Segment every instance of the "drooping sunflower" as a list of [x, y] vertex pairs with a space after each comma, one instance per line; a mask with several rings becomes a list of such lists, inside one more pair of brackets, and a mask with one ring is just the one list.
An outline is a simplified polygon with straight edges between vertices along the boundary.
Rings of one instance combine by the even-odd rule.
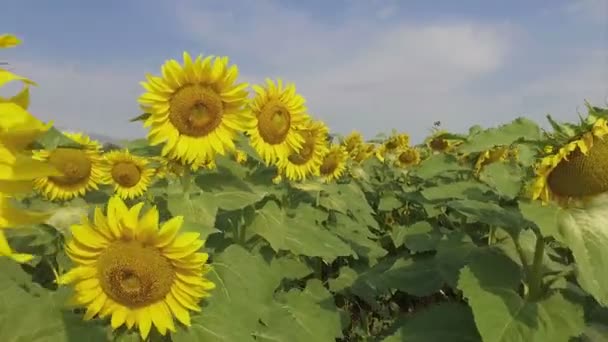
[[208, 57], [199, 56], [193, 61], [188, 52], [183, 52], [183, 66], [173, 59], [166, 62], [162, 67], [162, 77], [146, 75], [147, 82], [140, 82], [146, 91], [139, 99], [142, 109], [151, 115], [145, 120], [144, 127], [151, 127], [147, 137], [152, 145], [163, 144], [162, 155], [186, 164], [199, 165], [214, 159], [217, 154], [223, 155], [228, 151], [234, 150], [235, 146], [234, 142], [237, 132], [244, 131], [251, 115], [247, 106], [247, 83], [235, 83], [238, 76], [238, 69], [236, 65], [228, 66], [228, 57]]
[[475, 174], [479, 174], [483, 169], [484, 167], [493, 163], [498, 162], [504, 161], [510, 158], [517, 159], [517, 150], [508, 146], [500, 145], [480, 153], [475, 162], [474, 169]]
[[66, 253], [77, 266], [59, 277], [57, 282], [62, 285], [74, 283], [75, 294], [71, 303], [87, 308], [83, 319], [88, 320], [96, 316], [103, 318], [110, 317], [113, 330], [125, 325], [130, 329], [134, 326], [138, 328], [142, 339], [146, 339], [153, 324], [161, 335], [166, 335], [167, 331], [175, 331], [174, 318], [186, 326], [191, 325], [189, 310], [200, 311], [199, 301], [208, 296], [215, 285], [204, 277], [211, 267], [207, 264], [208, 254], [199, 251], [204, 243], [195, 232], [178, 233], [184, 219], [180, 215], [167, 221], [159, 228], [159, 211], [153, 207], [140, 216], [143, 203], [128, 208], [120, 198], [115, 196], [109, 200], [106, 215], [97, 207], [92, 223], [85, 217], [81, 224], [72, 226], [72, 240], [66, 244]]
[[413, 166], [419, 164], [421, 160], [420, 152], [416, 148], [410, 147], [406, 147], [408, 148], [400, 149], [396, 154], [395, 165], [401, 168], [405, 168]]
[[50, 163], [62, 173], [62, 176], [51, 176], [38, 178], [34, 181], [35, 189], [48, 199], [53, 201], [55, 200], [64, 201], [85, 195], [89, 190], [98, 189], [98, 184], [102, 182], [103, 174], [101, 168], [103, 161], [100, 151], [100, 147], [99, 143], [82, 134], [76, 134], [66, 133], [68, 137], [81, 145], [80, 148], [60, 147], [50, 150], [40, 150], [34, 151], [34, 158], [38, 160]]
[[366, 143], [359, 145], [356, 149], [351, 152], [350, 157], [354, 162], [360, 164], [374, 155], [376, 151], [376, 147], [374, 144], [370, 143]]
[[347, 135], [342, 141], [342, 145], [344, 146], [346, 151], [350, 154], [351, 153], [361, 145], [364, 143], [364, 139], [362, 135], [359, 131], [353, 131]]
[[310, 176], [319, 176], [324, 155], [329, 151], [327, 144], [327, 136], [329, 131], [326, 125], [320, 121], [310, 121], [307, 125], [300, 128], [297, 132], [303, 141], [300, 151], [293, 151], [285, 157], [279, 159], [277, 165], [280, 174], [284, 174], [289, 180], [296, 181], [303, 180]]
[[155, 170], [149, 166], [149, 162], [145, 158], [131, 154], [128, 150], [114, 150], [103, 154], [104, 162], [101, 168], [103, 175], [102, 183], [113, 185], [115, 193], [123, 199], [132, 199], [143, 195], [151, 183], [155, 173]]
[[434, 129], [431, 135], [425, 139], [425, 143], [430, 150], [434, 153], [440, 153], [449, 152], [462, 143], [462, 140], [454, 139], [449, 138], [450, 133], [444, 130]]
[[319, 170], [320, 172], [320, 176], [323, 177], [325, 182], [330, 182], [339, 178], [343, 175], [346, 169], [347, 165], [348, 157], [348, 153], [345, 147], [337, 144], [333, 144], [323, 158], [323, 160]]
[[250, 144], [267, 164], [276, 163], [278, 159], [286, 157], [294, 151], [299, 151], [304, 143], [302, 135], [297, 133], [297, 129], [307, 124], [311, 119], [307, 113], [307, 109], [304, 98], [296, 92], [295, 84], [290, 83], [284, 86], [282, 80], [278, 79], [276, 85], [271, 79], [266, 79], [266, 87], [256, 85], [252, 86], [256, 94], [250, 102], [252, 115], [247, 133], [250, 139]]

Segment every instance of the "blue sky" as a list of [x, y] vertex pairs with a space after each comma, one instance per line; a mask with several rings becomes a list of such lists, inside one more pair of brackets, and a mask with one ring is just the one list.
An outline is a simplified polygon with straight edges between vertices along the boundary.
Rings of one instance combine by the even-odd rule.
[[32, 112], [45, 120], [53, 119], [59, 126], [122, 138], [143, 136], [146, 132], [136, 123], [128, 123], [128, 119], [138, 114], [137, 96], [143, 92], [139, 84], [147, 72], [158, 74], [160, 66], [167, 58], [180, 58], [183, 50], [196, 54], [226, 55], [240, 67], [242, 81], [259, 83], [266, 77], [279, 77], [295, 83], [298, 90], [307, 100], [311, 115], [326, 122], [334, 132], [345, 133], [356, 128], [368, 136], [396, 129], [407, 132], [417, 141], [423, 138], [435, 120], [441, 120], [447, 130], [462, 131], [475, 124], [494, 126], [522, 115], [543, 122], [546, 112], [564, 120], [575, 120], [585, 100], [603, 106], [608, 99], [608, 2], [604, 0], [522, 0], [500, 1], [466, 0], [411, 1], [383, 0], [286, 1], [254, 0], [219, 1], [161, 0], [52, 1], [6, 0], [0, 15], [0, 31], [17, 34], [25, 43], [17, 48], [2, 51], [1, 60], [9, 61], [13, 70], [30, 77], [40, 84], [32, 93]]

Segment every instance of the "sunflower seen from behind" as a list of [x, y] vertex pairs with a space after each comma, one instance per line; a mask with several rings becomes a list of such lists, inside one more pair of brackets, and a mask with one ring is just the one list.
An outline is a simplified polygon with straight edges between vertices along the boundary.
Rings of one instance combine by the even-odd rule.
[[237, 65], [230, 65], [227, 57], [198, 56], [194, 61], [187, 52], [183, 52], [183, 66], [173, 59], [166, 62], [161, 68], [162, 77], [147, 75], [147, 82], [140, 82], [146, 92], [138, 98], [142, 108], [150, 116], [145, 119], [144, 126], [149, 128], [148, 138], [152, 146], [164, 144], [161, 155], [191, 166], [195, 169], [202, 164], [214, 160], [217, 154], [222, 155], [235, 149], [234, 140], [238, 132], [244, 131], [251, 115], [249, 108], [246, 106], [248, 93], [246, 89], [249, 84], [236, 82], [239, 73]]
[[103, 154], [104, 162], [102, 167], [103, 179], [102, 183], [112, 185], [116, 194], [123, 199], [131, 199], [139, 197], [143, 195], [150, 185], [156, 172], [156, 170], [149, 166], [149, 162], [146, 158], [134, 155], [127, 150], [114, 150]]
[[323, 162], [323, 158], [329, 150], [327, 145], [327, 136], [329, 131], [326, 125], [320, 121], [311, 121], [305, 126], [300, 128], [295, 134], [299, 134], [303, 142], [301, 148], [297, 151], [293, 151], [285, 157], [279, 159], [277, 166], [280, 174], [284, 174], [289, 180], [296, 181], [300, 181], [312, 176], [319, 176], [320, 172], [320, 168]]
[[61, 176], [51, 176], [38, 178], [34, 181], [35, 189], [39, 192], [47, 199], [53, 201], [66, 201], [74, 198], [83, 196], [89, 191], [98, 189], [98, 185], [102, 182], [103, 174], [101, 169], [103, 161], [100, 150], [101, 146], [99, 143], [82, 134], [67, 133], [66, 136], [80, 145], [80, 148], [68, 147], [59, 147], [48, 150], [40, 150], [34, 151], [34, 158], [41, 161], [49, 163], [59, 170], [62, 174]]
[[395, 154], [394, 165], [400, 168], [406, 168], [414, 166], [420, 163], [421, 157], [420, 152], [415, 148], [411, 147], [407, 147], [399, 150]]
[[268, 166], [289, 155], [294, 151], [299, 151], [304, 143], [304, 138], [297, 132], [298, 128], [306, 124], [310, 120], [304, 98], [296, 92], [296, 86], [291, 83], [284, 85], [281, 79], [277, 80], [276, 85], [273, 80], [267, 79], [265, 87], [254, 85], [255, 97], [249, 102], [252, 114], [247, 133], [251, 145], [261, 157]]
[[348, 153], [345, 147], [337, 144], [333, 144], [329, 149], [327, 153], [323, 157], [322, 163], [319, 168], [319, 173], [325, 182], [329, 182], [334, 181], [340, 178], [344, 173], [347, 167]]
[[83, 319], [89, 320], [95, 317], [110, 318], [111, 328], [116, 329], [124, 325], [129, 329], [137, 327], [141, 336], [145, 341], [153, 325], [161, 335], [176, 331], [174, 319], [186, 326], [191, 326], [190, 311], [201, 311], [200, 300], [210, 296], [210, 292], [216, 285], [204, 277], [211, 270], [207, 262], [209, 255], [200, 251], [204, 243], [195, 232], [178, 233], [184, 218], [180, 216], [171, 218], [159, 227], [159, 212], [154, 206], [141, 214], [143, 202], [128, 208], [119, 197], [114, 196], [108, 202], [106, 215], [97, 207], [92, 223], [85, 217], [82, 223], [71, 227], [72, 238], [66, 245], [66, 253], [76, 266], [58, 278], [58, 284], [74, 284], [75, 294], [70, 303], [87, 308]]

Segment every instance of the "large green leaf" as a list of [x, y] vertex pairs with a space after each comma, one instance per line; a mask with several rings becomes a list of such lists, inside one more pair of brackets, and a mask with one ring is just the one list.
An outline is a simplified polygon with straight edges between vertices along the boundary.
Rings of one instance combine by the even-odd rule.
[[510, 145], [521, 138], [524, 138], [532, 140], [537, 140], [541, 138], [541, 132], [538, 125], [534, 122], [525, 118], [518, 118], [508, 124], [502, 125], [496, 128], [491, 128], [477, 134], [459, 147], [459, 151], [465, 153], [481, 152], [482, 151], [487, 150], [495, 146], [504, 145]]
[[314, 256], [321, 257], [330, 262], [341, 256], [356, 255], [351, 247], [330, 231], [317, 223], [327, 214], [306, 204], [300, 205], [294, 218], [289, 216], [274, 202], [270, 200], [264, 207], [257, 211], [251, 225], [247, 228], [266, 239], [275, 251], [287, 250], [297, 255]]
[[424, 179], [428, 179], [439, 175], [444, 173], [448, 171], [465, 171], [469, 170], [469, 169], [459, 164], [457, 159], [454, 156], [446, 154], [436, 154], [431, 156], [427, 159], [421, 162], [418, 167], [411, 172], [416, 176]]
[[608, 306], [608, 266], [608, 233], [606, 229], [607, 217], [606, 206], [599, 205], [581, 209], [574, 208], [560, 211], [558, 217], [559, 239], [571, 249], [576, 263], [576, 276], [581, 287], [590, 294], [603, 306]]
[[273, 293], [279, 284], [281, 278], [279, 274], [273, 273], [270, 267], [260, 255], [253, 255], [237, 245], [232, 245], [215, 258], [212, 265], [214, 269], [209, 278], [217, 285], [209, 298], [204, 300], [207, 304], [203, 308], [201, 313], [193, 316], [192, 321], [192, 326], [186, 330], [180, 329], [173, 337], [174, 342], [191, 341], [253, 341], [253, 335], [259, 328], [259, 319], [268, 320], [268, 309], [273, 306]]
[[473, 261], [461, 271], [458, 287], [463, 293], [474, 313], [476, 325], [484, 341], [495, 342], [521, 342], [538, 341], [567, 342], [571, 337], [578, 336], [582, 331], [584, 327], [583, 309], [580, 305], [570, 302], [557, 292], [550, 293], [539, 301], [533, 302], [523, 299], [518, 292], [521, 279], [521, 268], [507, 256], [494, 249], [487, 249], [482, 253], [477, 254]]
[[428, 342], [477, 342], [481, 340], [475, 324], [471, 310], [465, 305], [454, 303], [442, 303], [431, 307], [415, 314], [404, 322], [394, 334], [382, 341], [385, 342], [396, 342], [405, 341]]
[[337, 338], [342, 337], [342, 330], [340, 316], [336, 308], [332, 295], [323, 286], [320, 280], [315, 279], [308, 282], [304, 291], [294, 290], [280, 294], [277, 301], [271, 308], [267, 319], [263, 320], [264, 324], [255, 335], [260, 340], [294, 342], [327, 341], [333, 341]]
[[485, 185], [478, 182], [470, 181], [463, 181], [459, 182], [453, 182], [432, 187], [428, 187], [421, 191], [421, 193], [427, 200], [432, 201], [444, 199], [480, 199], [484, 198], [483, 194], [491, 189]]
[[253, 190], [247, 183], [237, 176], [227, 168], [221, 168], [218, 172], [201, 174], [196, 177], [196, 184], [202, 189], [206, 199], [218, 207], [225, 210], [237, 210], [253, 204], [264, 198], [269, 193], [266, 191]]
[[41, 288], [31, 282], [30, 277], [15, 263], [4, 257], [0, 262], [0, 267], [3, 271], [0, 275], [0, 341], [30, 342], [57, 341], [107, 341], [109, 336], [106, 328], [97, 320], [87, 322], [83, 321], [81, 316], [63, 308], [70, 292], [66, 287], [54, 292]]
[[183, 227], [184, 231], [195, 231], [201, 233], [201, 237], [204, 239], [209, 235], [219, 231], [215, 228], [215, 224], [218, 207], [209, 194], [205, 193], [198, 193], [187, 195], [180, 193], [168, 193], [167, 198], [168, 209], [173, 216], [183, 216], [184, 220]]
[[540, 201], [528, 201], [520, 200], [518, 204], [520, 211], [525, 219], [535, 224], [543, 235], [547, 237], [553, 237], [558, 239], [561, 237], [558, 230], [558, 224], [557, 219], [559, 208], [553, 205], [542, 205]]
[[388, 252], [379, 245], [378, 239], [370, 230], [367, 225], [361, 223], [345, 215], [337, 214], [337, 222], [335, 226], [329, 227], [333, 232], [347, 243], [355, 251], [357, 256], [372, 260], [372, 263], [379, 258], [385, 256]]
[[413, 253], [425, 252], [435, 250], [441, 237], [440, 232], [436, 229], [427, 221], [420, 221], [406, 227], [400, 226], [396, 226], [396, 230], [392, 233], [392, 240], [396, 247], [404, 245]]
[[451, 201], [447, 203], [449, 207], [456, 210], [470, 218], [479, 222], [494, 226], [503, 228], [514, 236], [516, 236], [521, 229], [525, 227], [528, 223], [523, 217], [519, 211], [513, 208], [502, 207], [497, 204], [490, 202], [485, 202], [474, 200], [461, 200], [457, 201]]
[[515, 198], [521, 191], [525, 177], [525, 171], [514, 163], [497, 162], [486, 166], [484, 168], [480, 174], [480, 180], [481, 180], [496, 190], [501, 195], [508, 198]]
[[452, 287], [456, 287], [460, 271], [469, 261], [477, 248], [476, 246], [468, 235], [462, 232], [457, 231], [444, 236], [439, 242], [437, 246], [437, 252], [435, 256], [435, 261], [437, 270], [446, 283]]

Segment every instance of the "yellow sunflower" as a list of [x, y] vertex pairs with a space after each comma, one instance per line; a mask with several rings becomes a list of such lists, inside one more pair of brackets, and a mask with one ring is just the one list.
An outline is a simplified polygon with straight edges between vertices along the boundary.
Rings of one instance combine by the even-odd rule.
[[349, 154], [359, 147], [361, 145], [364, 143], [364, 139], [362, 135], [359, 131], [353, 131], [343, 139], [342, 144], [345, 148], [345, 149]]
[[325, 182], [330, 182], [339, 178], [343, 175], [346, 169], [348, 157], [348, 154], [345, 147], [340, 145], [335, 144], [330, 147], [328, 152], [323, 158], [323, 160], [319, 170], [320, 172], [320, 176], [324, 178]]
[[149, 162], [144, 158], [132, 154], [127, 150], [114, 150], [104, 154], [104, 163], [101, 169], [103, 174], [103, 183], [113, 185], [115, 193], [120, 197], [124, 199], [131, 199], [142, 196], [149, 186], [155, 174], [155, 170], [149, 166]]
[[482, 152], [477, 158], [474, 168], [475, 173], [478, 174], [482, 171], [484, 167], [493, 163], [498, 162], [504, 161], [510, 158], [516, 159], [518, 154], [517, 150], [508, 146], [497, 146], [493, 148]]
[[57, 282], [62, 285], [74, 283], [75, 294], [71, 302], [76, 305], [86, 307], [85, 320], [89, 320], [96, 316], [103, 318], [110, 316], [111, 325], [114, 330], [125, 324], [130, 330], [134, 325], [138, 327], [141, 336], [145, 341], [153, 324], [161, 335], [175, 330], [173, 317], [186, 326], [191, 324], [189, 310], [200, 311], [199, 301], [208, 296], [215, 285], [203, 277], [211, 269], [207, 263], [208, 254], [199, 251], [204, 243], [195, 232], [178, 233], [184, 219], [180, 215], [167, 221], [159, 228], [159, 211], [154, 207], [139, 216], [144, 202], [130, 208], [118, 197], [113, 197], [108, 201], [107, 216], [97, 207], [92, 223], [85, 217], [82, 224], [71, 226], [72, 240], [66, 244], [66, 253], [77, 266], [59, 277]]
[[85, 195], [89, 190], [98, 189], [98, 184], [102, 181], [103, 175], [101, 168], [103, 160], [99, 150], [99, 143], [82, 134], [73, 134], [69, 133], [65, 135], [80, 144], [80, 148], [59, 147], [51, 150], [42, 150], [34, 151], [34, 158], [38, 160], [50, 163], [62, 173], [62, 176], [51, 176], [38, 178], [34, 181], [35, 189], [39, 191], [46, 199], [64, 201]]
[[287, 156], [294, 151], [301, 149], [304, 142], [303, 138], [296, 130], [311, 120], [308, 114], [304, 98], [296, 92], [295, 85], [290, 83], [284, 86], [282, 80], [278, 78], [276, 86], [272, 80], [266, 79], [266, 87], [254, 85], [255, 96], [250, 102], [252, 116], [247, 133], [250, 139], [250, 143], [267, 165], [274, 163], [279, 159]]
[[322, 121], [310, 121], [307, 125], [298, 129], [297, 134], [299, 134], [303, 143], [301, 148], [298, 152], [294, 151], [290, 154], [280, 159], [277, 164], [280, 174], [284, 174], [289, 180], [296, 181], [303, 180], [310, 176], [318, 176], [320, 172], [320, 168], [323, 162], [323, 157], [328, 151], [327, 142], [328, 128]]
[[350, 157], [355, 163], [362, 163], [374, 155], [376, 151], [376, 147], [374, 144], [370, 143], [364, 143], [351, 152]]
[[604, 136], [608, 135], [608, 127], [606, 119], [600, 118], [595, 121], [590, 130], [584, 132], [558, 149], [558, 151], [542, 158], [535, 168], [536, 176], [530, 188], [532, 198], [547, 202], [552, 199], [566, 205], [572, 200], [584, 201], [598, 195], [608, 191], [608, 151], [608, 139]]
[[234, 153], [234, 158], [236, 162], [242, 165], [246, 163], [248, 158], [246, 153], [240, 150], [235, 150]]
[[102, 145], [99, 141], [91, 139], [91, 138], [83, 133], [75, 132], [62, 132], [62, 134], [82, 146], [83, 148], [93, 150], [97, 150], [97, 151], [102, 149]]
[[238, 76], [238, 69], [236, 65], [228, 66], [228, 57], [205, 57], [199, 56], [193, 61], [188, 53], [183, 52], [183, 67], [175, 60], [169, 60], [162, 67], [162, 77], [147, 75], [147, 81], [140, 84], [147, 90], [139, 99], [143, 110], [151, 115], [145, 120], [144, 127], [151, 127], [147, 137], [152, 145], [163, 144], [162, 155], [186, 164], [199, 164], [214, 160], [217, 154], [223, 155], [235, 148], [234, 140], [237, 132], [246, 130], [245, 123], [249, 121], [251, 114], [247, 106], [247, 83], [235, 83]]
[[377, 158], [382, 162], [384, 162], [387, 156], [397, 153], [400, 149], [404, 149], [408, 147], [410, 140], [408, 135], [403, 133], [399, 133], [393, 132], [391, 136], [378, 148], [377, 148], [375, 153]]
[[408, 147], [400, 150], [396, 156], [395, 161], [395, 165], [402, 168], [405, 168], [419, 164], [421, 160], [420, 152], [416, 148], [412, 148]]
[[433, 134], [426, 139], [425, 142], [428, 148], [434, 153], [439, 153], [448, 152], [452, 150], [463, 142], [461, 140], [451, 139], [447, 138], [448, 132], [443, 130], [434, 130]]

